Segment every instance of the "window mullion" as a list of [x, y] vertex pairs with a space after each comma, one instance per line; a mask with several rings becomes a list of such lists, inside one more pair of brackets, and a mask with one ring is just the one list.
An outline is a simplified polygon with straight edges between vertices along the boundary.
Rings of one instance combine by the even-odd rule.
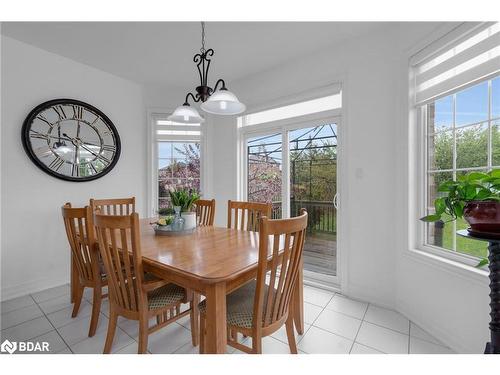
[[[452, 126], [453, 132], [453, 157], [452, 161], [453, 175], [453, 180], [457, 181], [456, 180], [457, 176], [457, 163], [456, 165], [457, 157], [457, 147], [456, 124], [456, 94], [453, 94], [452, 106], [453, 112], [453, 128]], [[452, 245], [453, 251], [457, 252], [456, 241], [456, 219], [452, 223], [453, 238]]]
[[488, 169], [491, 170], [492, 168], [492, 80], [489, 80], [488, 83], [488, 159], [487, 157], [488, 165]]

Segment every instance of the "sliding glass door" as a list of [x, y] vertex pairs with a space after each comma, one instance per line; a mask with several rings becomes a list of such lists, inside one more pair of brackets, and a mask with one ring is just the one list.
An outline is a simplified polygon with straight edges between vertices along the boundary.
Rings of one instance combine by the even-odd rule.
[[308, 229], [304, 249], [304, 269], [321, 275], [336, 276], [337, 255], [336, 236], [337, 213], [335, 205], [337, 190], [337, 124], [325, 124], [322, 125], [294, 130], [289, 132], [290, 195], [289, 204], [291, 217], [298, 215], [302, 207], [308, 211]]
[[273, 218], [282, 218], [298, 216], [301, 208], [305, 208], [309, 215], [308, 228], [304, 251], [304, 268], [306, 278], [329, 284], [337, 282], [337, 167], [337, 140], [338, 120], [312, 122], [276, 127], [273, 131], [249, 133], [245, 138], [246, 158], [246, 199], [250, 201], [273, 203]]

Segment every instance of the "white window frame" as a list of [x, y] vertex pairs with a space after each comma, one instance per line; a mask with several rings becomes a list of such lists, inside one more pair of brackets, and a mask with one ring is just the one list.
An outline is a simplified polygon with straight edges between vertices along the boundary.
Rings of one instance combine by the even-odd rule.
[[[245, 126], [244, 120], [239, 119], [238, 138], [239, 156], [238, 199], [247, 200], [248, 157], [246, 148], [248, 139], [259, 136], [281, 133], [283, 158], [282, 163], [282, 181], [289, 181], [289, 147], [288, 132], [297, 129], [317, 126], [320, 122], [337, 124], [337, 176], [345, 176], [346, 161], [342, 159], [345, 134], [342, 118], [345, 104], [345, 90], [341, 91], [342, 107], [326, 111], [320, 112], [252, 125]], [[347, 200], [347, 178], [341, 178], [336, 180], [339, 200], [337, 211], [337, 256], [336, 275], [332, 276], [304, 270], [304, 284], [315, 286], [337, 291], [340, 289], [345, 267], [340, 250], [343, 246], [345, 226], [340, 223], [345, 220], [346, 214], [340, 201]], [[290, 218], [289, 195], [290, 184], [282, 183], [282, 218]], [[289, 100], [264, 109], [269, 109], [313, 99], [312, 97], [303, 98]], [[330, 92], [322, 90], [316, 97], [332, 95], [337, 92]], [[338, 86], [335, 86], [334, 90], [338, 90]]]
[[[426, 104], [415, 105], [414, 109], [416, 116], [416, 123], [419, 129], [419, 162], [420, 166], [419, 191], [419, 217], [427, 216], [428, 196], [428, 126], [427, 105], [431, 103], [424, 103]], [[456, 168], [456, 138], [454, 142], [453, 157], [453, 165], [451, 170], [443, 170], [444, 172], [451, 171], [455, 179], [457, 171], [476, 170], [481, 169], [490, 170], [492, 166], [491, 155], [491, 134], [492, 122], [496, 121], [492, 117], [492, 94], [491, 81], [499, 76], [492, 77], [487, 77], [483, 80], [475, 82], [468, 86], [474, 86], [482, 83], [488, 80], [488, 116], [487, 120], [477, 123], [472, 123], [455, 127], [456, 116], [456, 100], [455, 96], [457, 93], [467, 89], [469, 87], [462, 87], [441, 97], [434, 99], [434, 102], [444, 97], [453, 96], [453, 133], [455, 138], [456, 129], [487, 123], [490, 134], [488, 141], [488, 152], [487, 165], [484, 167]], [[456, 245], [456, 237], [454, 237], [454, 243], [453, 250], [433, 245], [427, 243], [427, 237], [428, 227], [427, 223], [419, 221], [417, 230], [418, 236], [418, 249], [436, 256], [469, 266], [474, 267], [478, 264], [479, 258], [463, 253], [457, 252]], [[456, 231], [456, 223], [453, 222], [454, 231]]]
[[[207, 166], [205, 160], [206, 150], [205, 123], [200, 124], [200, 136], [196, 135], [163, 135], [159, 138], [156, 133], [156, 121], [160, 119], [165, 119], [174, 111], [170, 109], [160, 108], [151, 108], [147, 110], [148, 136], [148, 201], [147, 213], [148, 217], [153, 217], [157, 215], [158, 205], [158, 141], [175, 142], [200, 142], [200, 188], [202, 193], [206, 191], [206, 185], [205, 180]], [[182, 129], [183, 125], [172, 127], [172, 130], [190, 130], [188, 129]]]

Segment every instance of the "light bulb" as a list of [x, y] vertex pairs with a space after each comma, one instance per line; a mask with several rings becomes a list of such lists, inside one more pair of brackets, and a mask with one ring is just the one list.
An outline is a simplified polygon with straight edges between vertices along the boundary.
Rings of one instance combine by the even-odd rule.
[[220, 101], [220, 109], [223, 110], [227, 109], [227, 102], [225, 101]]
[[188, 115], [184, 115], [183, 117], [185, 122], [188, 122], [189, 120], [189, 116]]

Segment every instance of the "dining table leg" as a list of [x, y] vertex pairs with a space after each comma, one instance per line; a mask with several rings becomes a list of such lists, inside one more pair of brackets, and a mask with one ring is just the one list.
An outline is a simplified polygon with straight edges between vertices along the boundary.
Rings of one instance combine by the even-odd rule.
[[206, 327], [205, 335], [204, 353], [211, 354], [222, 354], [226, 352], [227, 337], [226, 334], [227, 327], [226, 314], [226, 286], [224, 282], [207, 285], [205, 294], [206, 300], [206, 317], [205, 321]]
[[298, 272], [296, 286], [293, 298], [293, 310], [294, 320], [295, 326], [297, 331], [300, 335], [304, 333], [304, 313], [303, 290], [303, 261], [301, 261], [301, 265]]

